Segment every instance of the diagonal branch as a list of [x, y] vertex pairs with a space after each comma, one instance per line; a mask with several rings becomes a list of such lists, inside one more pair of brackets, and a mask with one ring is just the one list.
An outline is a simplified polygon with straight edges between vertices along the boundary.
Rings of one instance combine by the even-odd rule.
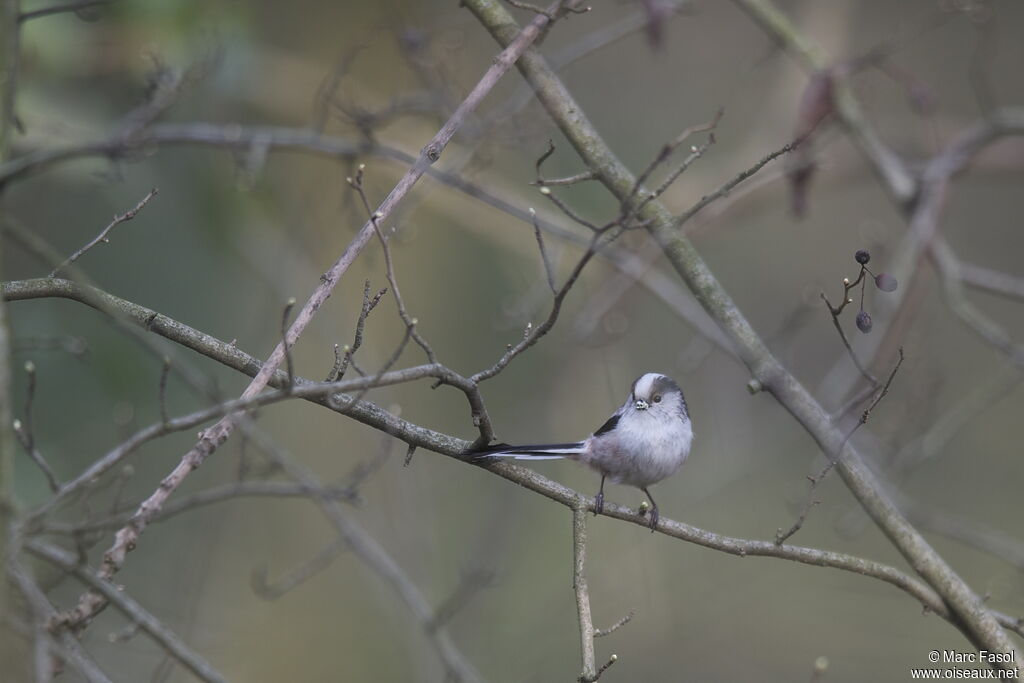
[[100, 577], [92, 570], [80, 564], [77, 556], [58, 547], [33, 540], [26, 543], [26, 548], [33, 554], [71, 573], [78, 579], [100, 593], [130, 620], [151, 637], [172, 657], [199, 679], [208, 683], [223, 683], [227, 680], [198, 654], [191, 649], [174, 633], [119, 587]]
[[[377, 220], [386, 219], [422, 176], [426, 168], [436, 162], [458, 129], [523, 52], [551, 22], [546, 15], [538, 15], [495, 59], [492, 65], [446, 123], [422, 150], [420, 156], [373, 214]], [[139, 538], [152, 518], [181, 483], [230, 437], [236, 425], [236, 414], [229, 414], [212, 427], [204, 431], [199, 441], [182, 457], [180, 462], [161, 482], [158, 488], [141, 504], [129, 523], [116, 533], [114, 542], [105, 554], [99, 570], [100, 579], [110, 580], [123, 566], [128, 552], [135, 548]], [[366, 223], [335, 263], [325, 274], [297, 315], [284, 338], [276, 347], [241, 396], [242, 400], [252, 398], [267, 386], [284, 357], [286, 349], [294, 344], [332, 292], [339, 280], [375, 233], [375, 223], [371, 220]], [[84, 628], [107, 603], [107, 598], [95, 591], [90, 591], [82, 595], [77, 606], [62, 617], [61, 622], [75, 630]], [[552, 9], [556, 12], [562, 9], [563, 2], [556, 2]]]
[[[861, 454], [851, 443], [841, 450], [843, 435], [835, 428], [828, 413], [774, 356], [727, 293], [688, 239], [675, 227], [672, 215], [656, 200], [646, 205], [639, 217], [650, 221], [649, 228], [675, 269], [707, 311], [734, 341], [739, 355], [760, 385], [764, 387], [803, 425], [824, 452], [843, 454], [837, 467], [845, 483], [878, 526], [914, 568], [936, 590], [955, 615], [957, 626], [980, 649], [1002, 652], [1014, 652], [1014, 646], [994, 616], [985, 607], [979, 598], [900, 512], [867, 467]], [[635, 185], [635, 178], [609, 148], [559, 78], [539, 53], [528, 49], [517, 66], [534, 88], [539, 100], [590, 169], [617, 199], [624, 200]], [[502, 45], [512, 38], [517, 27], [504, 8], [492, 0], [466, 0], [466, 5]], [[1014, 668], [1015, 662], [997, 664], [1001, 668]]]

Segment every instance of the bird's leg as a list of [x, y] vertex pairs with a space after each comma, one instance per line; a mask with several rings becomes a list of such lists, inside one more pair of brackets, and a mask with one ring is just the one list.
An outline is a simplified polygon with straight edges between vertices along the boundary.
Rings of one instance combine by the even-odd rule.
[[659, 521], [659, 510], [657, 505], [647, 488], [640, 489], [643, 491], [650, 501], [652, 505], [650, 513], [649, 527], [653, 533], [657, 526]]
[[605, 481], [605, 476], [602, 474], [599, 491], [595, 498], [594, 505], [594, 510], [595, 516], [603, 513], [604, 497], [603, 489]]

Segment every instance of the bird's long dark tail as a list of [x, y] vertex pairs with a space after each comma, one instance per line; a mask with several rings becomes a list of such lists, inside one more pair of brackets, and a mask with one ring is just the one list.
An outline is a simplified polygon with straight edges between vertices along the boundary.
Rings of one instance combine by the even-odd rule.
[[571, 443], [526, 445], [516, 446], [505, 444], [495, 444], [475, 452], [476, 457], [487, 458], [544, 459], [555, 459], [569, 457], [582, 453], [585, 442], [575, 442]]

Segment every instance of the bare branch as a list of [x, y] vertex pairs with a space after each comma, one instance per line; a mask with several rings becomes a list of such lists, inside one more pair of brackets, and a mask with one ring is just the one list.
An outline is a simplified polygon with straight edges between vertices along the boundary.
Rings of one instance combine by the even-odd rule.
[[172, 657], [199, 679], [208, 683], [220, 683], [227, 680], [198, 654], [190, 648], [170, 629], [117, 586], [104, 579], [92, 570], [81, 565], [76, 556], [57, 547], [34, 540], [26, 543], [26, 548], [33, 554], [69, 572], [93, 590], [97, 591], [158, 644]]
[[[720, 284], [695, 248], [678, 230], [667, 210], [656, 201], [648, 203], [640, 217], [651, 221], [648, 229], [663, 247], [667, 257], [711, 316], [716, 319], [737, 345], [737, 352], [750, 369], [759, 385], [766, 388], [793, 414], [826, 453], [836, 452], [844, 437], [835, 429], [826, 411], [777, 360]], [[848, 444], [837, 466], [850, 490], [891, 541], [950, 606], [962, 631], [977, 647], [999, 652], [1014, 652], [1014, 646], [996, 618], [984, 609], [979, 597], [911, 525], [879, 485], [856, 449]], [[582, 109], [547, 63], [534, 51], [527, 50], [518, 64], [541, 102], [589, 168], [600, 174], [601, 181], [620, 201], [628, 196], [636, 181], [585, 117], [578, 115]], [[499, 43], [504, 44], [515, 29], [514, 19], [492, 0], [463, 0]], [[860, 138], [878, 158], [895, 159], [884, 169], [895, 193], [909, 199], [915, 186], [905, 172], [905, 165], [876, 139], [868, 139], [861, 131]], [[789, 22], [775, 10], [769, 18], [767, 11], [759, 15], [770, 30]], [[855, 115], [854, 106], [844, 100], [837, 103], [847, 122]], [[766, 0], [743, 0], [743, 6], [772, 7]], [[995, 664], [1002, 669], [1024, 666], [1023, 662]]]
[[365, 324], [369, 315], [387, 292], [387, 288], [383, 288], [374, 296], [370, 297], [370, 281], [368, 278], [364, 284], [364, 288], [362, 305], [355, 328], [353, 343], [342, 348], [343, 354], [339, 354], [339, 348], [336, 343], [334, 347], [335, 357], [335, 363], [325, 381], [331, 382], [343, 379], [348, 368], [353, 362], [353, 357], [362, 344]]
[[503, 370], [518, 355], [535, 344], [553, 327], [558, 318], [564, 299], [578, 279], [584, 268], [597, 251], [603, 232], [599, 231], [594, 234], [587, 249], [576, 265], [564, 284], [555, 294], [550, 313], [543, 323], [535, 328], [529, 327], [521, 340], [515, 346], [510, 346], [498, 361], [489, 368], [479, 371], [469, 378], [470, 382], [477, 383], [492, 378]]
[[75, 0], [77, 1], [68, 2], [30, 11], [25, 11], [20, 14], [18, 18], [19, 22], [23, 23], [35, 19], [62, 13], [67, 13], [72, 12], [76, 14], [90, 8], [106, 5], [116, 1], [117, 0]]
[[[835, 568], [882, 580], [906, 592], [919, 601], [930, 611], [948, 620], [955, 618], [941, 597], [927, 584], [884, 564], [840, 553], [788, 545], [777, 546], [774, 542], [732, 538], [706, 531], [662, 517], [658, 531], [669, 536], [735, 555], [773, 557], [818, 566]], [[85, 291], [81, 286], [65, 281], [38, 280], [3, 283], [0, 288], [5, 298], [13, 300], [43, 296], [62, 296], [94, 306], [99, 299], [106, 305], [114, 306], [136, 323], [223, 364], [251, 376], [259, 370], [259, 361], [232, 345], [203, 334], [179, 322], [97, 290]], [[472, 443], [421, 427], [396, 417], [364, 401], [351, 409], [351, 416], [368, 425], [392, 435], [411, 446], [420, 447], [462, 460], [468, 460]], [[486, 470], [570, 508], [580, 504], [590, 504], [590, 498], [549, 479], [530, 469], [503, 462], [481, 464]], [[647, 527], [649, 522], [631, 509], [606, 503], [603, 515]], [[1024, 635], [1024, 626], [1017, 624], [1015, 618], [995, 613], [999, 623]], [[285, 386], [285, 372], [278, 372], [274, 377], [275, 386]]]
[[847, 443], [856, 431], [867, 422], [872, 412], [887, 394], [896, 375], [904, 359], [902, 346], [899, 350], [898, 359], [885, 383], [872, 402], [863, 412], [859, 420], [847, 433], [835, 454], [829, 456], [828, 462], [817, 475], [808, 478], [811, 483], [808, 500], [794, 524], [784, 533], [781, 528], [776, 531], [775, 543], [780, 545], [797, 532], [802, 526], [811, 508], [819, 503], [813, 499], [813, 493], [822, 480], [826, 477], [837, 464]]
[[14, 434], [24, 449], [26, 453], [40, 469], [46, 479], [51, 491], [56, 492], [60, 487], [60, 483], [42, 453], [36, 448], [33, 424], [33, 407], [37, 376], [35, 364], [31, 361], [27, 361], [24, 366], [27, 378], [26, 398], [24, 408], [24, 420], [15, 419], [12, 424]]
[[549, 287], [553, 294], [557, 294], [557, 287], [555, 283], [555, 275], [544, 242], [541, 230], [539, 224], [536, 219], [536, 211], [531, 208], [530, 211], [533, 221], [535, 236]]
[[[724, 109], [719, 109], [711, 121], [686, 128], [673, 140], [663, 146], [659, 153], [640, 174], [637, 178], [625, 204], [630, 204], [636, 199], [641, 189], [655, 169], [667, 160], [680, 145], [693, 134], [704, 132], [709, 132], [708, 140], [700, 146], [691, 146], [691, 153], [680, 166], [673, 170], [656, 190], [642, 198], [640, 205], [632, 213], [638, 213], [645, 204], [661, 196], [690, 165], [703, 155], [706, 150], [715, 142], [714, 132], [724, 113]], [[629, 211], [629, 207], [624, 207], [624, 211]]]
[[573, 534], [573, 586], [576, 597], [581, 646], [582, 670], [578, 680], [582, 683], [590, 683], [597, 679], [594, 648], [594, 629], [592, 620], [588, 587], [584, 573], [586, 553], [586, 525], [587, 509], [581, 505], [572, 510]]
[[49, 273], [49, 277], [54, 277], [64, 268], [75, 261], [98, 244], [109, 242], [108, 235], [116, 226], [133, 219], [159, 191], [154, 187], [134, 208], [130, 209], [123, 214], [115, 216], [113, 220], [95, 237], [64, 260]]
[[[376, 211], [372, 213], [376, 220], [384, 220], [422, 176], [426, 168], [438, 160], [450, 140], [466, 118], [526, 49], [549, 23], [548, 17], [538, 16], [504, 49], [474, 88], [443, 127], [423, 149], [418, 160], [407, 172]], [[227, 440], [234, 430], [237, 418], [234, 414], [228, 414], [212, 427], [204, 431], [202, 437], [181, 459], [178, 465], [161, 482], [159, 487], [140, 506], [130, 523], [117, 532], [113, 543], [105, 554], [99, 572], [100, 578], [110, 580], [122, 567], [129, 551], [135, 548], [138, 540], [152, 517], [187, 477]], [[334, 289], [339, 280], [375, 233], [376, 221], [370, 221], [364, 226], [327, 273], [298, 313], [285, 338], [280, 342], [241, 396], [243, 400], [251, 398], [263, 390], [282, 361], [286, 344], [294, 344]], [[93, 590], [81, 595], [79, 604], [63, 623], [77, 629], [84, 627], [106, 603], [106, 598]]]
[[594, 634], [594, 638], [604, 637], [610, 635], [620, 628], [629, 623], [634, 618], [635, 614], [632, 610], [630, 612], [606, 629], [595, 629]]
[[673, 221], [673, 228], [679, 228], [710, 204], [721, 198], [728, 196], [733, 189], [748, 178], [752, 176], [770, 162], [794, 149], [794, 143], [788, 143], [779, 149], [769, 153], [753, 165], [741, 172], [710, 194], [706, 195]]
[[863, 301], [863, 290], [867, 270], [862, 266], [856, 280], [852, 282], [847, 278], [843, 279], [844, 292], [840, 306], [835, 306], [830, 302], [825, 293], [821, 292], [820, 296], [828, 309], [834, 326], [848, 354], [858, 371], [870, 384], [872, 389], [878, 385], [878, 380], [863, 365], [851, 346], [839, 320], [839, 317], [847, 305], [853, 302], [848, 293], [859, 284], [862, 288], [862, 303]]
[[12, 555], [8, 559], [7, 575], [29, 603], [37, 623], [38, 633], [36, 660], [37, 675], [44, 680], [53, 674], [60, 661], [67, 661], [89, 683], [112, 683], [111, 679], [102, 671], [74, 636], [65, 632], [52, 635], [45, 629], [45, 622], [56, 615], [56, 611], [43, 591], [26, 568]]
[[29, 456], [41, 471], [46, 479], [51, 491], [56, 492], [60, 489], [61, 484], [46, 460], [39, 450], [34, 446], [32, 438], [21, 421], [17, 419], [13, 421], [13, 431], [24, 449]]

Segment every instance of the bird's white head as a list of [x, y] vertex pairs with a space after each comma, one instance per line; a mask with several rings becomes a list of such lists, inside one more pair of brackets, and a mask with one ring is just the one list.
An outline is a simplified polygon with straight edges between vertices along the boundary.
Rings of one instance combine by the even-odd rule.
[[667, 417], [676, 416], [689, 420], [689, 414], [683, 393], [677, 383], [669, 377], [660, 373], [648, 373], [643, 375], [634, 382], [628, 402], [636, 411], [649, 411], [649, 414]]

